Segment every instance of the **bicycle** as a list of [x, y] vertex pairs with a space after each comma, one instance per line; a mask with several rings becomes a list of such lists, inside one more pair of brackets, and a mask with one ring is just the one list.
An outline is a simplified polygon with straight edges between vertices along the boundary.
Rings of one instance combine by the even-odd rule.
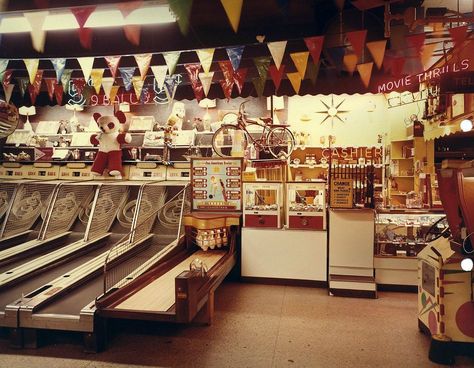
[[[253, 120], [247, 119], [244, 109], [244, 104], [249, 101], [245, 101], [240, 104], [237, 120], [235, 124], [225, 124], [218, 128], [213, 135], [212, 140], [212, 148], [217, 155], [224, 158], [241, 155], [244, 153], [250, 141], [258, 151], [268, 152], [274, 157], [278, 159], [288, 159], [296, 145], [295, 139], [292, 133], [287, 127], [289, 125], [272, 125], [272, 118], [261, 118], [263, 123]], [[246, 127], [251, 125], [261, 127], [260, 136], [254, 138]]]

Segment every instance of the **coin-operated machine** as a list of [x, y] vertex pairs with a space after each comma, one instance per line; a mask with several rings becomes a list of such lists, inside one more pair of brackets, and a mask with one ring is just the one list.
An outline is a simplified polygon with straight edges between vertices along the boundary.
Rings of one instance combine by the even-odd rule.
[[420, 330], [431, 335], [432, 339], [429, 354], [430, 360], [443, 364], [453, 364], [455, 355], [474, 355], [474, 280], [473, 265], [474, 253], [473, 249], [474, 239], [474, 162], [460, 164], [444, 162], [443, 167], [438, 173], [439, 192], [447, 216], [433, 224], [427, 235], [428, 245], [418, 255], [419, 272], [418, 303], [418, 324]]

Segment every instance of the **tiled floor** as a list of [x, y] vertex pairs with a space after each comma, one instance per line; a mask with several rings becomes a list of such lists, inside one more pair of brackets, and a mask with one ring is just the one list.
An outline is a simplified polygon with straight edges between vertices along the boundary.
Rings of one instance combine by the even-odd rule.
[[[14, 350], [8, 347], [7, 339], [0, 340], [0, 367], [65, 367], [69, 368], [84, 367], [144, 367], [167, 366], [190, 367], [400, 367], [436, 367], [427, 358], [429, 338], [418, 332], [416, 314], [416, 294], [392, 293], [381, 292], [377, 300], [328, 297], [325, 289], [226, 283], [217, 291], [215, 321], [211, 327], [195, 326], [181, 326], [145, 323], [122, 323], [115, 325], [109, 348], [100, 354], [84, 354], [79, 336], [66, 336], [36, 350]], [[456, 367], [474, 367], [474, 358], [458, 357]]]

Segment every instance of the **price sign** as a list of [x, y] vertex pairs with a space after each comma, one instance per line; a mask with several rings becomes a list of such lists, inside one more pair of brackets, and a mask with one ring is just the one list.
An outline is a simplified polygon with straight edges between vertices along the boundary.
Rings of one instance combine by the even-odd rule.
[[353, 179], [333, 179], [331, 183], [330, 193], [331, 207], [336, 208], [353, 208]]

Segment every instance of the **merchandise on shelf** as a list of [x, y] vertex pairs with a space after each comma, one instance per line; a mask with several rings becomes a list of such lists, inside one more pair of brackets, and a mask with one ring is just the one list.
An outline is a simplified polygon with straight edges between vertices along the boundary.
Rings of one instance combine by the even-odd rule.
[[286, 223], [289, 229], [326, 230], [326, 193], [325, 189], [326, 183], [322, 182], [316, 183], [312, 181], [307, 183], [288, 183], [286, 189], [287, 194], [286, 219]]
[[282, 228], [283, 191], [283, 183], [256, 182], [250, 183], [244, 183], [244, 227]]

